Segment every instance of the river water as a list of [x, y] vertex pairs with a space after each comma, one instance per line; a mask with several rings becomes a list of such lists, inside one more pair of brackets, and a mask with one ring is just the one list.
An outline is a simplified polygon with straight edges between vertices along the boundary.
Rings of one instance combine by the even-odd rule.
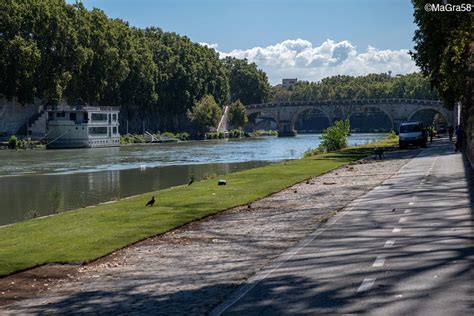
[[[57, 210], [62, 211], [93, 205], [103, 202], [187, 183], [191, 175], [198, 179], [208, 176], [224, 174], [256, 167], [283, 160], [300, 158], [306, 150], [317, 147], [320, 142], [320, 134], [304, 134], [287, 138], [267, 137], [251, 139], [194, 141], [171, 144], [137, 145], [111, 148], [15, 151], [0, 151], [0, 226], [33, 217], [51, 214]], [[354, 145], [368, 143], [385, 137], [385, 134], [372, 134], [354, 134], [349, 137], [349, 144]]]

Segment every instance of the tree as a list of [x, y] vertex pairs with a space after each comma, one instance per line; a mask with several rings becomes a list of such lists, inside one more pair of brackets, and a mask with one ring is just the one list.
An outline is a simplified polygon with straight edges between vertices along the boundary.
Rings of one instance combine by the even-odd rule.
[[269, 85], [267, 76], [262, 70], [258, 69], [256, 63], [250, 63], [245, 59], [243, 60], [230, 57], [225, 57], [224, 62], [230, 85], [230, 97], [231, 101], [239, 100], [244, 104], [262, 103], [267, 102], [270, 96], [271, 87]]
[[193, 106], [192, 110], [188, 110], [187, 115], [189, 119], [193, 124], [198, 132], [208, 132], [210, 127], [215, 127], [217, 126], [222, 115], [222, 111], [220, 107], [216, 102], [212, 95], [206, 95]]
[[245, 106], [239, 101], [241, 100], [238, 100], [234, 102], [229, 106], [228, 118], [229, 124], [233, 127], [240, 128], [244, 126], [248, 121], [248, 118], [247, 118]]
[[[420, 68], [423, 74], [429, 78], [431, 85], [437, 89], [441, 97], [448, 105], [453, 106], [455, 102], [461, 100], [466, 84], [466, 77], [470, 61], [469, 54], [469, 45], [471, 40], [470, 36], [472, 19], [471, 13], [458, 11], [446, 12], [433, 12], [425, 10], [425, 6], [434, 2], [430, 0], [412, 0], [414, 7], [414, 13], [415, 21], [419, 28], [414, 34], [415, 49], [411, 54], [416, 63]], [[470, 3], [470, 1], [451, 0], [448, 4], [455, 5]]]

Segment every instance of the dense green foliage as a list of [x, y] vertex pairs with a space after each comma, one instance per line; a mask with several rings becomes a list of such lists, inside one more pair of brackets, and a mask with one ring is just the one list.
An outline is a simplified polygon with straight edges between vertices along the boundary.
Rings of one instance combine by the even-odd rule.
[[348, 139], [347, 138], [350, 132], [350, 124], [349, 120], [337, 120], [333, 126], [327, 128], [323, 133], [321, 137], [322, 141], [320, 147], [322, 149], [327, 152], [330, 152], [342, 149], [347, 147], [348, 143]]
[[192, 109], [188, 111], [187, 115], [189, 119], [194, 126], [197, 132], [206, 132], [212, 127], [216, 128], [222, 116], [222, 111], [220, 107], [216, 102], [212, 95], [206, 95], [194, 105]]
[[273, 136], [277, 136], [279, 135], [277, 130], [255, 130], [248, 134], [252, 137]]
[[247, 115], [246, 114], [246, 110], [244, 106], [240, 101], [241, 100], [234, 101], [229, 107], [228, 117], [228, 121], [231, 126], [235, 128], [240, 128], [244, 126], [248, 121]]
[[[21, 103], [31, 102], [35, 97], [47, 103], [54, 99], [65, 99], [70, 105], [80, 98], [90, 105], [121, 106], [121, 127], [123, 133], [127, 126], [130, 133], [141, 132], [143, 127], [149, 131], [186, 129], [189, 124], [185, 113], [205, 95], [212, 95], [219, 105], [228, 104], [231, 95], [239, 97], [252, 96], [248, 102], [263, 101], [269, 90], [266, 75], [254, 65], [244, 60], [221, 60], [216, 50], [191, 42], [188, 38], [154, 28], [142, 29], [133, 28], [120, 19], [110, 19], [99, 9], [88, 10], [79, 2], [70, 6], [63, 0], [1, 0], [0, 5], [0, 93], [8, 98], [17, 97]], [[260, 89], [263, 91], [249, 91], [245, 89]]]
[[9, 138], [8, 143], [8, 148], [13, 149], [17, 149], [18, 145], [18, 140], [16, 136], [14, 135], [13, 135]]
[[325, 78], [318, 82], [313, 82], [301, 81], [287, 88], [280, 86], [273, 87], [273, 100], [277, 102], [286, 101], [327, 100], [347, 100], [373, 98], [407, 98], [437, 100], [438, 98], [437, 92], [431, 89], [429, 81], [419, 73], [393, 76], [383, 73], [381, 74], [371, 74], [364, 76], [353, 77], [351, 76], [336, 76]]
[[[197, 182], [190, 186], [180, 186], [150, 193], [90, 208], [77, 209], [52, 216], [25, 221], [0, 228], [0, 276], [6, 275], [36, 266], [54, 262], [64, 263], [89, 261], [96, 259], [123, 247], [152, 236], [163, 233], [187, 223], [236, 206], [245, 204], [279, 191], [301, 181], [324, 173], [371, 154], [375, 146], [395, 146], [397, 141], [385, 141], [318, 156], [273, 164], [265, 167], [224, 175], [228, 185], [218, 187], [216, 178]], [[153, 208], [145, 206], [151, 195], [158, 196], [157, 202]]]
[[240, 138], [245, 137], [245, 132], [239, 129], [232, 129], [234, 130], [230, 130], [228, 135], [230, 139], [231, 138]]
[[[466, 12], [430, 12], [425, 10], [425, 5], [431, 3], [441, 3], [441, 1], [423, 0], [412, 0], [414, 7], [414, 12], [415, 22], [419, 28], [414, 34], [415, 50], [412, 55], [416, 63], [421, 69], [424, 74], [428, 77], [432, 85], [438, 90], [441, 97], [446, 103], [452, 106], [457, 101], [461, 100], [466, 84], [467, 72], [470, 64], [469, 45], [471, 41], [472, 13]], [[471, 4], [471, 1], [453, 0], [448, 2], [452, 5], [461, 4]]]
[[248, 63], [247, 60], [242, 60], [230, 57], [225, 57], [224, 62], [229, 79], [231, 95], [230, 93], [231, 102], [239, 100], [244, 104], [251, 104], [264, 103], [268, 101], [271, 90], [266, 73], [258, 69], [256, 63]]

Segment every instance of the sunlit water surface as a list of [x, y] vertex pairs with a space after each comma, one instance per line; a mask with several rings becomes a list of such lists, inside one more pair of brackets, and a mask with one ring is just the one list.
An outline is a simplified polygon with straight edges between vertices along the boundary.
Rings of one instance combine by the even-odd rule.
[[[0, 151], [0, 226], [26, 219], [36, 215], [41, 216], [53, 213], [53, 202], [55, 193], [60, 196], [59, 209], [63, 211], [88, 206], [107, 201], [183, 184], [193, 175], [198, 179], [205, 176], [223, 174], [252, 168], [283, 160], [300, 158], [306, 150], [317, 147], [320, 142], [320, 134], [307, 134], [287, 138], [267, 137], [252, 139], [200, 141], [193, 141], [174, 144], [140, 145], [109, 148], [59, 150]], [[369, 143], [385, 137], [385, 134], [354, 134], [349, 137], [349, 143], [353, 145]]]

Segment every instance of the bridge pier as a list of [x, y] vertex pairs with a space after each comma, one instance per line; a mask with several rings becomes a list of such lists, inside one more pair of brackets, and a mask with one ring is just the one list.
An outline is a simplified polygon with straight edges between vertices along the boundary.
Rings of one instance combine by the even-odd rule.
[[293, 125], [291, 121], [287, 120], [280, 120], [278, 123], [278, 136], [281, 137], [289, 137], [296, 136], [297, 134], [296, 130], [295, 130]]

